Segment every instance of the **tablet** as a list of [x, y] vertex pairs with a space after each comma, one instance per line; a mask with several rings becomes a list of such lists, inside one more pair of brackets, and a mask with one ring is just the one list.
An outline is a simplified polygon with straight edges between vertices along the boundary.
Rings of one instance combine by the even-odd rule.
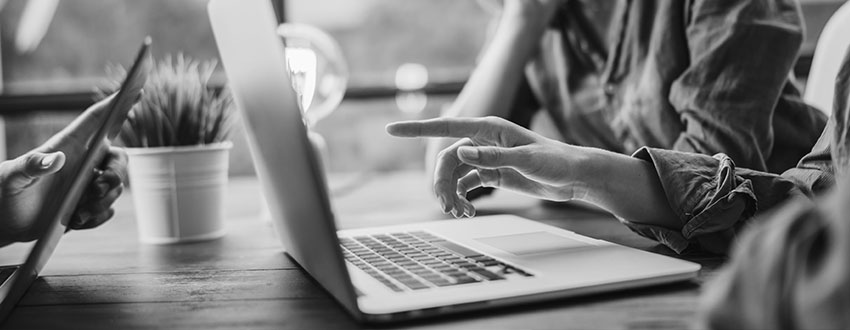
[[151, 38], [146, 37], [120, 89], [109, 104], [106, 115], [100, 118], [100, 122], [94, 126], [98, 128], [86, 138], [86, 150], [81, 161], [74, 164], [66, 162], [62, 171], [66, 178], [57, 182], [51, 192], [57, 197], [54, 202], [45, 205], [36, 222], [43, 224], [47, 222], [46, 229], [37, 240], [23, 265], [5, 269], [12, 269], [12, 273], [6, 281], [0, 281], [0, 322], [6, 317], [39, 274], [54, 251], [59, 241], [65, 232], [69, 222], [83, 194], [93, 179], [94, 169], [102, 163], [108, 151], [101, 146], [105, 141], [114, 139], [118, 134], [129, 112], [140, 96], [152, 64], [150, 52]]

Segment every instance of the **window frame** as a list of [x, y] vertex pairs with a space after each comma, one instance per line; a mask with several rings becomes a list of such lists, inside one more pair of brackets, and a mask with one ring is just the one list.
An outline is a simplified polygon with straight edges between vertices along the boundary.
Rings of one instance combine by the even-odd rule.
[[[95, 92], [69, 92], [67, 93], [30, 94], [18, 94], [12, 95], [0, 94], [0, 117], [22, 115], [41, 110], [78, 112], [93, 104]], [[402, 91], [392, 86], [384, 85], [377, 85], [373, 86], [349, 86], [343, 99], [369, 99], [394, 97]], [[428, 95], [452, 95], [460, 92], [466, 80], [443, 82], [429, 82], [421, 91]], [[799, 77], [807, 76], [812, 56], [811, 52], [803, 51], [795, 65], [794, 72]], [[287, 21], [286, 0], [269, 0], [272, 4], [279, 23]], [[807, 2], [803, 5], [812, 5]]]
[[[0, 116], [7, 116], [24, 115], [36, 111], [58, 111], [79, 112], [94, 103], [95, 92], [73, 92], [63, 93], [34, 94], [16, 94], [12, 95], [0, 94]], [[364, 99], [387, 98], [395, 97], [401, 91], [395, 87], [385, 86], [363, 86], [357, 87], [349, 86], [345, 94], [344, 99]], [[459, 93], [466, 81], [450, 81], [452, 82], [430, 83], [421, 90], [428, 95], [450, 95]], [[286, 0], [271, 0], [278, 22], [286, 22]]]

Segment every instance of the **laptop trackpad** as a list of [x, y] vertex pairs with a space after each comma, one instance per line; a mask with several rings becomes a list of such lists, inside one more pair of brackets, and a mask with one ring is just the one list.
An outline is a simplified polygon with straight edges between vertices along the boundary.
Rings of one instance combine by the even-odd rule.
[[525, 255], [560, 252], [567, 250], [592, 246], [591, 244], [547, 232], [535, 232], [531, 233], [498, 236], [481, 238], [477, 238], [476, 241], [518, 256]]

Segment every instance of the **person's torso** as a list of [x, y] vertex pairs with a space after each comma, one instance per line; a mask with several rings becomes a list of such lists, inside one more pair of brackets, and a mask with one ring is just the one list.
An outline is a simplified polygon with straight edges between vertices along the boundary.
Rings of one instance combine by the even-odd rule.
[[[643, 146], [671, 149], [686, 127], [670, 100], [671, 87], [690, 66], [692, 57], [687, 32], [690, 1], [676, 0], [623, 0], [617, 2], [610, 14], [609, 39], [605, 47], [592, 47], [601, 34], [598, 26], [586, 26], [588, 21], [578, 22], [574, 13], [562, 18], [559, 28], [544, 36], [541, 55], [528, 67], [529, 82], [541, 104], [550, 114], [559, 132], [568, 143], [597, 147], [623, 153], [631, 153]], [[800, 101], [797, 90], [788, 81], [776, 106], [775, 121], [809, 115], [811, 110]], [[788, 142], [795, 148], [788, 156], [780, 155], [776, 157], [794, 160], [805, 154], [817, 138], [820, 128], [811, 134]], [[795, 164], [784, 159], [782, 164], [775, 166], [767, 165], [773, 170], [780, 171]], [[787, 146], [778, 138], [774, 154], [784, 152]], [[592, 17], [585, 12], [580, 17]], [[560, 72], [551, 68], [561, 66]]]

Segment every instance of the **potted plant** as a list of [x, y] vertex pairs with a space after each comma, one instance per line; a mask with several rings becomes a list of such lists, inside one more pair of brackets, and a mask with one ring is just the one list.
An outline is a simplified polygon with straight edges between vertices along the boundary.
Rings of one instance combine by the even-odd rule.
[[[229, 150], [233, 145], [227, 140], [234, 121], [235, 110], [232, 97], [227, 89], [216, 90], [209, 86], [209, 81], [217, 65], [215, 61], [199, 62], [181, 55], [174, 58], [168, 57], [156, 64], [147, 81], [142, 97], [130, 113], [119, 135], [119, 143], [125, 147], [129, 156], [129, 181], [135, 206], [140, 240], [147, 243], [160, 244], [197, 241], [218, 238], [225, 234], [223, 202], [228, 176]], [[111, 79], [101, 91], [101, 97], [118, 88], [121, 79]], [[124, 68], [112, 68], [110, 75], [115, 78], [123, 78]]]

